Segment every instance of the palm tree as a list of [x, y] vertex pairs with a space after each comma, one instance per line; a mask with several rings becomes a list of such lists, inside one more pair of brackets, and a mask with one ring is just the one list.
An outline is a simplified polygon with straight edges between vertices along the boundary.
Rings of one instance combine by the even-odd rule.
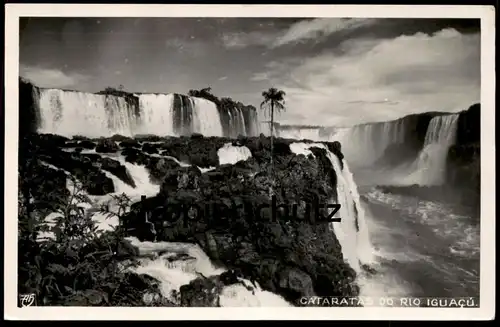
[[262, 92], [262, 96], [264, 97], [264, 101], [261, 103], [260, 108], [264, 110], [264, 113], [269, 113], [271, 119], [270, 123], [271, 135], [271, 174], [273, 170], [273, 149], [274, 137], [273, 133], [274, 125], [274, 110], [276, 110], [279, 114], [281, 111], [285, 111], [285, 100], [284, 98], [286, 94], [285, 92], [276, 88], [272, 87], [267, 90]]

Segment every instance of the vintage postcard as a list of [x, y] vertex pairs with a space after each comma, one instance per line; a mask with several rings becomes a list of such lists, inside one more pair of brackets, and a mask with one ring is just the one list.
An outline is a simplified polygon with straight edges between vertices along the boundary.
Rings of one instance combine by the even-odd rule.
[[495, 150], [494, 7], [480, 6], [90, 5], [39, 4], [35, 5], [6, 5], [6, 56], [5, 273], [5, 318], [13, 320], [106, 320], [279, 319], [319, 320], [492, 320], [495, 313]]

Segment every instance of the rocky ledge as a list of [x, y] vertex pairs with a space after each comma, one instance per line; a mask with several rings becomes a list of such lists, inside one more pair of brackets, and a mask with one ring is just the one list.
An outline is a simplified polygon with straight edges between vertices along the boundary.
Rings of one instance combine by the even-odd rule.
[[[312, 214], [309, 205], [314, 202], [325, 203], [336, 197], [336, 174], [323, 148], [311, 148], [314, 155], [296, 155], [289, 150], [292, 140], [274, 139], [273, 168], [270, 163], [270, 139], [264, 136], [249, 138], [230, 139], [197, 135], [181, 138], [146, 136], [131, 138], [116, 135], [106, 139], [68, 138], [52, 135], [29, 134], [21, 141], [20, 152], [21, 189], [31, 188], [28, 193], [36, 200], [50, 201], [52, 194], [62, 197], [68, 196], [63, 172], [50, 168], [54, 165], [81, 180], [88, 194], [101, 195], [115, 191], [110, 173], [134, 188], [135, 184], [123, 162], [144, 165], [150, 173], [150, 181], [160, 186], [159, 194], [132, 205], [129, 213], [122, 217], [121, 222], [131, 236], [144, 240], [187, 242], [199, 244], [214, 263], [222, 265], [248, 279], [259, 283], [263, 289], [279, 294], [292, 303], [299, 305], [298, 299], [303, 296], [356, 296], [359, 290], [354, 281], [356, 272], [345, 263], [338, 240], [325, 222], [311, 223], [307, 217]], [[252, 156], [246, 160], [220, 166], [217, 151], [227, 143], [248, 148]], [[285, 216], [287, 210], [282, 207], [274, 214], [269, 210], [259, 210], [271, 202], [270, 189], [276, 203], [288, 205], [298, 219], [290, 219]], [[196, 293], [201, 284], [221, 283], [220, 279], [215, 280], [203, 278], [183, 288], [184, 294]], [[324, 143], [339, 158], [343, 158], [339, 142]], [[193, 305], [199, 295], [184, 295], [183, 303]], [[144, 224], [144, 212], [148, 212], [156, 233]], [[201, 172], [203, 167], [212, 169]], [[43, 179], [41, 175], [54, 177]], [[318, 214], [324, 214], [322, 207]]]

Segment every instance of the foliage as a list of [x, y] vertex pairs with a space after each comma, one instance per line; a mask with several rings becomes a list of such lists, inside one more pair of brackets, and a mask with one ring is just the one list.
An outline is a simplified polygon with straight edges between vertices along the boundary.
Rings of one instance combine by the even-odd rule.
[[218, 105], [220, 104], [220, 100], [214, 95], [211, 92], [211, 87], [207, 87], [200, 90], [190, 90], [188, 93], [189, 96], [203, 98], [213, 102], [217, 104]]
[[103, 91], [111, 94], [115, 92], [122, 92], [124, 90], [124, 86], [123, 85], [119, 85], [117, 88], [113, 87], [106, 87]]
[[[273, 149], [274, 137], [273, 133], [274, 119], [274, 115], [275, 109], [278, 113], [285, 110], [285, 92], [276, 88], [272, 87], [267, 90], [262, 92], [264, 99], [260, 105], [260, 108], [264, 110], [264, 113], [270, 115], [271, 145], [271, 174], [273, 169]], [[274, 193], [273, 192], [273, 187], [270, 188], [270, 194]], [[274, 178], [273, 183], [274, 185]]]
[[[271, 119], [273, 119], [275, 109], [278, 113], [285, 110], [285, 100], [284, 98], [286, 94], [285, 92], [276, 88], [272, 87], [267, 90], [262, 92], [264, 99], [260, 106], [264, 111], [267, 114], [271, 116]], [[273, 121], [270, 122], [273, 124]]]
[[[82, 208], [91, 201], [84, 193], [81, 184], [70, 176], [73, 189], [68, 199], [50, 197], [44, 208], [51, 207], [53, 220], [48, 222], [40, 210], [30, 203], [29, 190], [20, 192], [19, 201], [19, 294], [36, 293], [37, 305], [131, 305], [142, 300], [141, 293], [147, 289], [148, 285], [141, 277], [129, 272], [128, 268], [134, 264], [134, 260], [125, 260], [133, 257], [133, 248], [129, 245], [128, 253], [121, 226], [105, 232], [99, 231], [91, 216], [98, 214], [108, 217], [115, 216], [119, 218], [126, 213], [130, 200], [124, 194], [113, 197], [118, 209], [116, 213], [105, 207], [91, 213]], [[55, 237], [39, 238], [39, 232], [52, 232]]]
[[231, 111], [235, 108], [246, 110], [256, 110], [256, 108], [251, 105], [244, 105], [242, 102], [236, 101], [229, 97], [223, 97], [219, 99], [219, 98], [210, 92], [212, 91], [211, 87], [207, 87], [200, 90], [190, 90], [188, 93], [189, 96], [197, 97], [206, 99], [215, 103], [219, 109], [225, 110], [226, 112]]

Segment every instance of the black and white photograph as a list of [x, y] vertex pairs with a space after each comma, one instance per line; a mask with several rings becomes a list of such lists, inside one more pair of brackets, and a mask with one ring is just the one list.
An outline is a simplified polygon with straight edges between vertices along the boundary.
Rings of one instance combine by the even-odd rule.
[[[177, 307], [263, 307], [269, 310], [322, 308], [332, 317], [345, 308], [384, 310], [417, 309], [419, 320], [444, 308], [457, 310], [447, 317], [467, 317], [466, 310], [493, 309], [494, 269], [494, 80], [484, 75], [495, 72], [492, 59], [485, 70], [484, 47], [494, 54], [494, 36], [485, 40], [483, 16], [467, 17], [405, 17], [403, 8], [400, 17], [379, 15], [360, 17], [353, 8], [350, 15], [326, 17], [316, 5], [316, 17], [297, 11], [269, 18], [264, 8], [251, 15], [204, 12], [203, 6], [191, 6], [199, 11], [169, 17], [169, 10], [149, 10], [149, 16], [132, 11], [121, 17], [96, 8], [93, 15], [82, 15], [75, 6], [61, 14], [19, 15], [13, 48], [18, 45], [14, 63], [18, 68], [5, 83], [17, 91], [9, 95], [6, 115], [19, 123], [5, 139], [16, 147], [6, 157], [17, 157], [16, 164], [7, 166], [5, 173], [17, 191], [17, 206], [6, 198], [17, 233], [5, 227], [12, 240], [12, 278], [6, 281], [17, 295], [8, 298], [18, 316], [34, 307], [160, 307], [173, 310]], [[494, 33], [494, 10], [488, 20]], [[363, 318], [351, 312], [351, 320]]]

